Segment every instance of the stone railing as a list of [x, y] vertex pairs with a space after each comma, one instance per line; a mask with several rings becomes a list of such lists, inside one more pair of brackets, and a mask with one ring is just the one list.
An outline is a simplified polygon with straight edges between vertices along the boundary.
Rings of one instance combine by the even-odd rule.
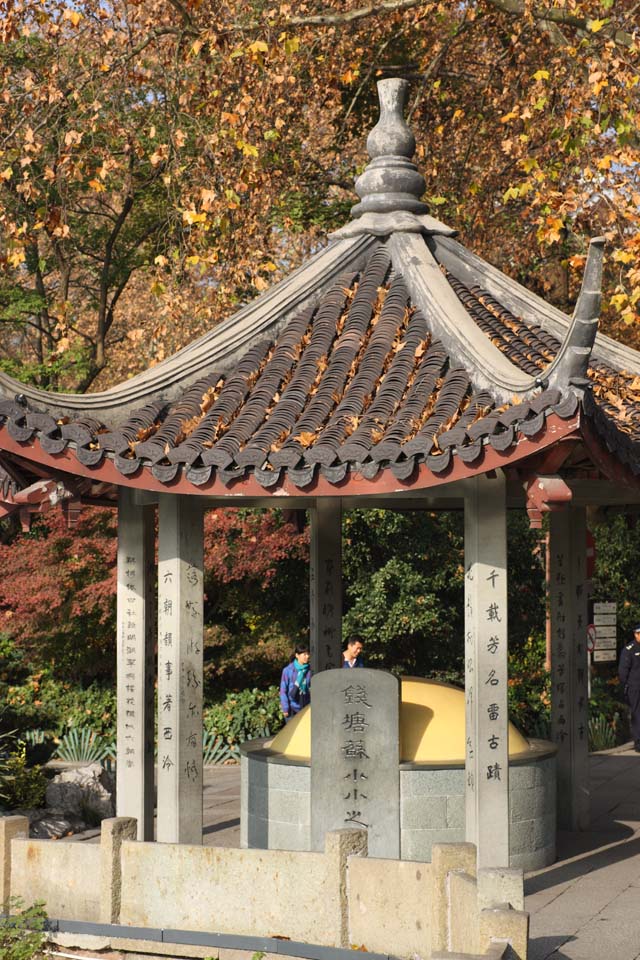
[[[226, 937], [266, 938], [275, 946], [268, 952], [277, 953], [277, 944], [295, 942], [301, 945], [300, 957], [313, 955], [301, 949], [304, 944], [337, 949], [363, 949], [370, 953], [435, 960], [483, 955], [498, 960], [508, 945], [508, 957], [527, 960], [528, 915], [523, 912], [523, 878], [520, 870], [475, 870], [476, 853], [473, 844], [434, 844], [432, 863], [368, 858], [365, 831], [339, 830], [327, 834], [324, 853], [225, 848], [136, 842], [136, 822], [126, 817], [103, 821], [100, 844], [29, 840], [26, 817], [0, 818], [0, 894], [5, 904], [11, 895], [29, 903], [43, 899], [49, 916], [61, 922], [78, 921], [75, 942], [80, 947], [91, 923], [108, 947], [145, 953], [144, 941], [171, 943], [171, 935], [190, 931]], [[181, 956], [204, 955], [181, 948]]]

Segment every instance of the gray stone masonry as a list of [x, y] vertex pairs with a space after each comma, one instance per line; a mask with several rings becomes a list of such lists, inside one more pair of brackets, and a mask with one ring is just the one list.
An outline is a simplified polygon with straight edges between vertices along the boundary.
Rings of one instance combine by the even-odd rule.
[[551, 704], [552, 738], [558, 746], [558, 826], [566, 830], [587, 829], [589, 824], [588, 750], [588, 712], [586, 631], [587, 625], [587, 596], [585, 586], [586, 544], [586, 516], [584, 508], [566, 508], [550, 515], [550, 610], [552, 651]]
[[21, 816], [0, 817], [0, 909], [2, 909], [9, 899], [10, 893], [11, 865], [11, 841], [18, 837], [27, 838], [29, 834], [29, 821], [27, 817]]
[[133, 817], [137, 821], [140, 840], [153, 840], [154, 788], [154, 683], [155, 675], [154, 654], [156, 625], [154, 587], [155, 543], [154, 508], [138, 506], [134, 501], [134, 491], [121, 486], [118, 502], [117, 609], [117, 815]]
[[159, 508], [158, 616], [158, 794], [157, 839], [161, 842], [202, 844], [202, 705], [203, 659], [203, 509], [195, 498], [167, 494], [160, 497]]
[[[300, 850], [311, 849], [310, 826], [310, 767], [265, 758], [252, 748], [242, 757], [241, 820], [241, 846], [258, 848]], [[400, 770], [400, 858], [410, 860], [431, 862], [433, 845], [442, 842], [458, 843], [464, 840], [464, 789], [465, 773], [463, 768], [433, 769], [404, 764]], [[531, 870], [542, 868], [555, 858], [555, 756], [543, 754], [528, 761], [512, 764], [510, 768], [510, 838], [509, 867]]]
[[137, 840], [137, 824], [133, 818], [111, 818], [102, 822], [101, 827], [100, 845], [101, 849], [101, 894], [100, 898], [101, 920], [106, 923], [118, 923], [120, 917], [121, 895], [121, 858], [120, 853], [123, 840]]
[[341, 553], [342, 535], [342, 515], [340, 498], [318, 499], [310, 510], [310, 632], [311, 666], [313, 673], [342, 666], [342, 557]]
[[[398, 858], [400, 850], [399, 793], [399, 708], [400, 686], [397, 678], [383, 671], [364, 668], [351, 670], [337, 669], [325, 671], [313, 679], [313, 708], [311, 712], [311, 833], [312, 850], [323, 850], [326, 835], [331, 831], [349, 827], [366, 828], [370, 855], [375, 857]], [[270, 783], [270, 811], [277, 793]], [[281, 798], [282, 807], [291, 798]]]
[[508, 678], [506, 497], [504, 477], [501, 470], [493, 480], [481, 475], [469, 481], [470, 491], [465, 499], [465, 679], [466, 701], [466, 840], [477, 844], [478, 866], [507, 866], [509, 862], [509, 783], [507, 682]]

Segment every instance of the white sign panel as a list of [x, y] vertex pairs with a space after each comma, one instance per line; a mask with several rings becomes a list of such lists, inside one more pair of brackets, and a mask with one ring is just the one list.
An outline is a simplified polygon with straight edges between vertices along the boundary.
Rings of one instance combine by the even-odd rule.
[[599, 650], [611, 649], [616, 650], [616, 637], [608, 637], [602, 638], [598, 637], [596, 640], [595, 649]]
[[594, 662], [616, 661], [616, 650], [596, 650], [593, 655]]
[[598, 639], [603, 638], [610, 637], [615, 638], [617, 635], [617, 628], [615, 625], [611, 626], [606, 626], [598, 625], [596, 629], [596, 635]]
[[597, 627], [606, 625], [615, 626], [616, 624], [616, 614], [594, 614], [594, 623]]
[[593, 606], [593, 610], [594, 614], [600, 613], [601, 614], [607, 613], [611, 614], [611, 613], [615, 614], [617, 605], [616, 602], [608, 602], [601, 601], [599, 602], [594, 602]]

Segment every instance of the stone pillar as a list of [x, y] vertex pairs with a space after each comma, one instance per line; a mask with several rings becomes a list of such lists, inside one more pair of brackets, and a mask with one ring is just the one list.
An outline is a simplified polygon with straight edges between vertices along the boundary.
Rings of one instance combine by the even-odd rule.
[[508, 679], [506, 498], [504, 477], [501, 472], [494, 480], [481, 475], [470, 482], [470, 492], [465, 498], [465, 657], [466, 735], [465, 786], [466, 810], [466, 840], [477, 845], [478, 867], [505, 867], [509, 865], [509, 796], [507, 683]]
[[8, 911], [8, 902], [11, 895], [11, 841], [16, 838], [29, 838], [29, 821], [27, 817], [15, 815], [16, 816], [0, 816], [0, 913]]
[[203, 681], [203, 511], [197, 498], [180, 495], [161, 495], [159, 503], [158, 621], [158, 790], [157, 837], [159, 842], [202, 844], [202, 703]]
[[156, 616], [154, 592], [155, 539], [153, 507], [137, 505], [134, 501], [134, 490], [120, 487], [118, 505], [117, 603], [117, 816], [136, 818], [139, 840], [153, 840], [154, 790], [154, 659]]
[[572, 507], [550, 514], [550, 587], [549, 606], [551, 626], [552, 738], [558, 747], [557, 766], [558, 827], [569, 830], [588, 829], [590, 820], [588, 766], [588, 709], [586, 632], [588, 611], [585, 585], [586, 569], [586, 510]]
[[121, 858], [121, 848], [123, 841], [135, 840], [137, 835], [137, 827], [134, 818], [110, 818], [102, 821], [100, 842], [101, 848], [101, 883], [100, 906], [101, 922], [110, 924], [119, 922], [121, 905], [121, 883], [122, 879]]
[[310, 633], [311, 667], [314, 673], [341, 666], [342, 628], [342, 514], [340, 498], [318, 499], [310, 510]]

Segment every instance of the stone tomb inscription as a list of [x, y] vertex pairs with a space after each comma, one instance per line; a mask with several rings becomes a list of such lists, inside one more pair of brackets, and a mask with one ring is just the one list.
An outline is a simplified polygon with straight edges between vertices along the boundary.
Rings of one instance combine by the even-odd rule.
[[311, 720], [311, 830], [312, 850], [323, 850], [327, 831], [350, 827], [367, 829], [369, 856], [399, 859], [400, 851], [399, 803], [399, 681], [391, 674], [376, 670], [358, 668], [327, 670], [313, 676]]

